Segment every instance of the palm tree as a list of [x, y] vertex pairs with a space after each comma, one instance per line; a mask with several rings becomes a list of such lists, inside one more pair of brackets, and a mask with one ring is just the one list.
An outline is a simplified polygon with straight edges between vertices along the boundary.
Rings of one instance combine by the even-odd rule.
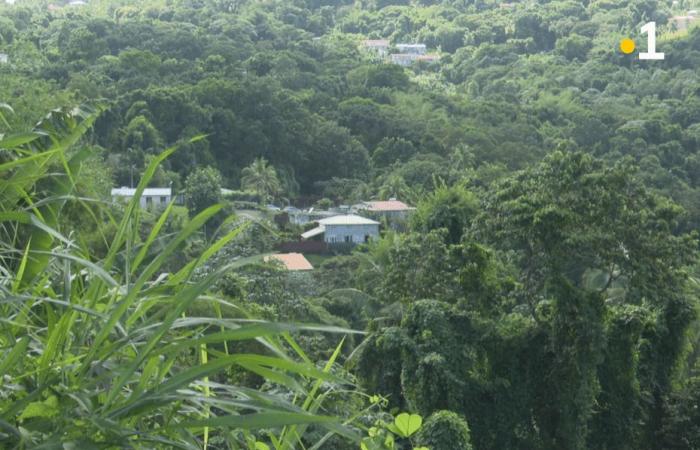
[[[206, 448], [211, 438], [226, 448], [241, 448], [241, 439], [260, 449], [252, 433], [256, 429], [279, 429], [280, 449], [291, 450], [313, 423], [329, 434], [338, 433], [359, 442], [356, 432], [340, 424], [341, 418], [316, 414], [325, 408], [319, 388], [321, 382], [345, 387], [351, 383], [329, 372], [341, 350], [343, 339], [322, 371], [309, 361], [295, 342], [299, 358], [282, 347], [277, 335], [311, 328], [299, 325], [238, 319], [242, 310], [233, 299], [220, 297], [211, 287], [238, 261], [205, 269], [207, 261], [248, 226], [242, 222], [215, 241], [203, 253], [163, 279], [166, 263], [178, 256], [178, 249], [223, 208], [221, 204], [207, 207], [174, 234], [160, 232], [174, 205], [167, 207], [145, 241], [137, 238], [142, 223], [138, 199], [160, 165], [176, 148], [166, 150], [151, 161], [138, 182], [136, 194], [124, 208], [121, 217], [112, 215], [98, 202], [84, 202], [74, 191], [85, 153], [80, 141], [102, 110], [84, 107], [72, 110], [54, 110], [32, 133], [0, 135], [0, 145], [8, 160], [0, 162], [0, 376], [0, 448], [51, 447], [56, 441], [77, 448]], [[105, 228], [106, 256], [99, 257], [76, 236], [77, 232], [63, 216], [67, 202], [81, 202], [89, 212], [84, 217], [102, 222], [101, 211], [109, 215], [116, 228]], [[293, 400], [230, 383], [222, 373], [236, 366], [286, 386]], [[270, 353], [230, 352], [226, 342], [257, 338]], [[193, 304], [207, 304], [217, 315], [203, 314]], [[200, 280], [192, 278], [195, 272], [203, 274]], [[348, 330], [327, 329], [345, 334]]]
[[268, 164], [267, 160], [263, 158], [256, 158], [251, 165], [242, 170], [241, 184], [243, 189], [252, 191], [257, 193], [261, 196], [261, 200], [265, 202], [272, 199], [281, 192], [281, 185], [276, 171], [274, 167]]

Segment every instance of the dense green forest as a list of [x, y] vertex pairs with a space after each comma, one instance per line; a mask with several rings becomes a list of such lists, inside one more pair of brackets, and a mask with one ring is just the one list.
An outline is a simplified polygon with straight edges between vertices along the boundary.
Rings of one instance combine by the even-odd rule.
[[[21, 0], [0, 5], [0, 130], [0, 449], [351, 449], [700, 450], [700, 270], [697, 235], [700, 214], [700, 18], [679, 30], [677, 18], [700, 8], [700, 0], [95, 0], [85, 2]], [[327, 208], [395, 197], [417, 207], [401, 227], [381, 226], [381, 237], [364, 245], [308, 257], [316, 269], [294, 274], [266, 257], [309, 228], [282, 221], [270, 205]], [[398, 44], [422, 43], [440, 59], [403, 66], [386, 62], [363, 41], [388, 39], [391, 53]], [[644, 48], [641, 26], [656, 21], [662, 61], [643, 61], [619, 51], [619, 40], [630, 37]], [[159, 210], [138, 207], [144, 188], [171, 186], [183, 199]], [[121, 186], [137, 187], [137, 196], [128, 203], [113, 202], [109, 190]]]

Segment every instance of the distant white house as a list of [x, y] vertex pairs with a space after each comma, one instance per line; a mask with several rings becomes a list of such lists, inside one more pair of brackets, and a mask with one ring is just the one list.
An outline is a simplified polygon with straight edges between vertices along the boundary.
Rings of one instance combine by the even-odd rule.
[[346, 215], [339, 215], [324, 219], [318, 221], [319, 226], [302, 234], [301, 237], [305, 239], [317, 238], [323, 235], [323, 241], [329, 245], [340, 244], [360, 244], [368, 242], [379, 237], [379, 222], [367, 218], [352, 214]]
[[0, 64], [5, 64], [9, 62], [9, 55], [5, 53], [0, 53]]
[[383, 217], [389, 220], [406, 219], [416, 208], [408, 205], [394, 198], [384, 201], [368, 201], [353, 206], [353, 210], [359, 212], [364, 212], [368, 215], [375, 218]]
[[680, 31], [684, 31], [688, 29], [691, 23], [697, 20], [697, 15], [689, 13], [687, 16], [675, 16], [669, 19], [669, 24], [676, 30]]
[[424, 62], [431, 63], [439, 61], [439, 56], [435, 54], [406, 53], [399, 53], [395, 54], [390, 54], [391, 62], [404, 67], [411, 66], [413, 63], [422, 61]]
[[381, 58], [387, 55], [390, 44], [388, 40], [364, 40], [362, 43], [363, 47], [371, 51], [376, 52]]
[[292, 208], [288, 210], [284, 209], [288, 214], [290, 223], [297, 225], [305, 225], [309, 223], [316, 222], [322, 219], [338, 215], [338, 213], [329, 211], [311, 209], [307, 210], [301, 210], [297, 208]]
[[[140, 200], [140, 206], [143, 208], [164, 208], [172, 199], [172, 188], [145, 188]], [[121, 187], [112, 189], [111, 194], [113, 201], [120, 201], [129, 202], [134, 196], [137, 189], [134, 188]]]
[[407, 54], [411, 54], [422, 55], [426, 53], [427, 49], [426, 45], [421, 43], [417, 43], [415, 44], [397, 44], [396, 47], [400, 53]]

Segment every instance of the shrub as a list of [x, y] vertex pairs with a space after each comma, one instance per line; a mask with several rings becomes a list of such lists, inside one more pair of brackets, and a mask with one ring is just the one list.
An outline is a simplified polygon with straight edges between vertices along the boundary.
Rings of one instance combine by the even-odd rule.
[[434, 450], [472, 450], [470, 431], [467, 422], [460, 416], [453, 412], [444, 410], [433, 413], [422, 426], [417, 435], [417, 441], [420, 446], [424, 446]]

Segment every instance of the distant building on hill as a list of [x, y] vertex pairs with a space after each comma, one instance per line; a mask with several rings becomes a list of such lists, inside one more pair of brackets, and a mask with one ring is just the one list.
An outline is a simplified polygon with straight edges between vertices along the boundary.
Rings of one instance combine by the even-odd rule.
[[395, 64], [406, 67], [412, 65], [418, 55], [414, 54], [406, 54], [400, 53], [402, 54], [391, 54], [390, 56], [392, 64]]
[[267, 262], [273, 260], [277, 261], [283, 264], [287, 271], [304, 271], [313, 270], [313, 267], [309, 261], [305, 258], [303, 254], [297, 253], [281, 253], [268, 256], [263, 259]]
[[367, 218], [352, 214], [346, 215], [339, 215], [317, 221], [320, 226], [301, 234], [302, 239], [319, 239], [322, 237], [323, 241], [330, 246], [343, 244], [352, 245], [366, 243], [379, 237], [379, 222]]
[[[145, 188], [140, 198], [140, 206], [145, 209], [158, 208], [164, 208], [169, 204], [172, 199], [172, 188]], [[127, 202], [133, 198], [136, 192], [135, 188], [120, 187], [122, 188], [115, 188], [111, 190], [111, 196], [114, 202], [120, 201]]]
[[358, 212], [363, 212], [374, 218], [385, 218], [389, 220], [397, 220], [406, 219], [416, 209], [394, 198], [389, 199], [391, 200], [383, 201], [372, 201], [364, 202], [354, 206], [353, 209]]
[[305, 225], [309, 223], [315, 222], [325, 218], [332, 217], [338, 215], [338, 213], [329, 211], [321, 210], [315, 210], [313, 207], [308, 210], [302, 210], [295, 208], [289, 211], [285, 211], [289, 216], [289, 222], [296, 225]]
[[0, 53], [0, 64], [7, 64], [9, 61], [9, 55], [5, 53]]
[[407, 67], [417, 62], [426, 62], [431, 63], [439, 61], [439, 56], [435, 54], [406, 53], [399, 53], [397, 54], [391, 54], [390, 57], [392, 63], [402, 66]]
[[388, 53], [389, 46], [390, 44], [388, 40], [365, 40], [361, 42], [365, 49], [376, 52], [381, 58], [385, 57]]
[[397, 44], [396, 47], [401, 54], [405, 54], [422, 55], [426, 54], [427, 48], [425, 44], [419, 43], [414, 44]]
[[697, 16], [689, 14], [685, 16], [675, 16], [669, 19], [669, 23], [673, 29], [674, 28], [679, 31], [684, 31], [688, 29], [691, 23], [697, 20]]

